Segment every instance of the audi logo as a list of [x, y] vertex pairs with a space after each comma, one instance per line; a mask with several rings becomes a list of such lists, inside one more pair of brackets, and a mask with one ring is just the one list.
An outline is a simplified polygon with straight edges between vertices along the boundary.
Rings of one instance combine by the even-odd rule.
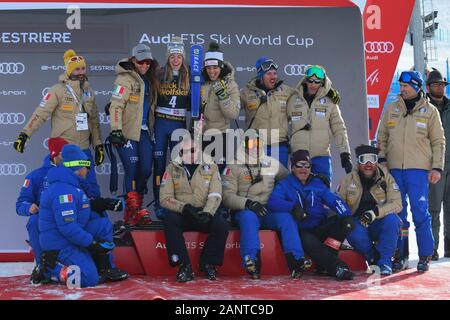
[[43, 147], [46, 149], [48, 149], [48, 142], [49, 138], [47, 138], [43, 140]]
[[109, 124], [110, 122], [110, 117], [103, 112], [98, 114], [99, 118], [99, 123], [102, 124]]
[[24, 114], [22, 113], [0, 113], [0, 125], [19, 125], [24, 124], [26, 119]]
[[21, 163], [11, 163], [9, 164], [0, 164], [0, 176], [14, 176], [25, 175], [27, 171], [27, 168], [25, 164]]
[[[95, 169], [96, 174], [101, 175], [107, 175], [111, 174], [111, 164], [109, 163], [104, 163], [99, 166], [96, 166]], [[118, 163], [118, 174], [124, 175], [124, 169], [122, 163]]]
[[300, 64], [288, 64], [284, 67], [284, 71], [286, 75], [291, 76], [298, 76], [305, 75], [306, 70], [309, 66], [310, 65]]
[[388, 41], [389, 42], [366, 42], [365, 45], [365, 52], [368, 53], [392, 53], [394, 50], [394, 45], [392, 42]]
[[6, 75], [21, 74], [25, 71], [25, 66], [23, 63], [19, 62], [3, 62], [1, 63], [0, 64], [0, 74]]

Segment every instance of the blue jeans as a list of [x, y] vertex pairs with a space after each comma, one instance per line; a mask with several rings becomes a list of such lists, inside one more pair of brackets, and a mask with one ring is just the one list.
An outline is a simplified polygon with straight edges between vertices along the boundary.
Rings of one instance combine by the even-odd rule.
[[124, 192], [127, 193], [131, 191], [136, 191], [142, 194], [147, 193], [147, 182], [152, 173], [153, 157], [153, 143], [147, 130], [141, 130], [140, 141], [128, 140], [128, 142], [125, 146], [117, 148], [121, 161], [124, 167], [125, 174], [124, 181]]
[[39, 240], [39, 232], [38, 223], [39, 219], [38, 214], [33, 214], [35, 215], [31, 215], [26, 226], [28, 233], [29, 237], [29, 241], [33, 251], [36, 263], [37, 264], [39, 264], [39, 260], [42, 252]]
[[384, 264], [392, 267], [392, 258], [397, 247], [397, 243], [400, 232], [400, 228], [402, 223], [397, 214], [389, 214], [381, 219], [377, 219], [367, 227], [361, 225], [359, 218], [355, 218], [355, 227], [347, 238], [352, 247], [358, 252], [365, 255], [367, 261], [371, 262], [375, 256], [373, 241], [377, 242], [376, 249], [380, 256], [377, 264], [380, 266]]
[[425, 257], [433, 255], [434, 240], [432, 235], [431, 216], [428, 210], [428, 171], [420, 169], [392, 169], [391, 172], [400, 190], [402, 197], [402, 202], [403, 208], [399, 215], [403, 223], [402, 230], [402, 234], [399, 239], [398, 246], [402, 258], [408, 254], [404, 252], [405, 241], [408, 241], [408, 229], [410, 224], [407, 220], [407, 202], [406, 198], [408, 197], [414, 222], [419, 253], [419, 257]]
[[295, 259], [299, 259], [304, 256], [304, 253], [296, 223], [290, 213], [281, 212], [271, 213], [263, 217], [258, 216], [255, 212], [246, 209], [235, 213], [233, 217], [235, 221], [240, 227], [240, 251], [243, 264], [247, 255], [251, 259], [255, 259], [260, 248], [260, 241], [258, 236], [258, 232], [261, 227], [268, 229], [279, 231], [281, 235], [281, 242], [285, 253], [292, 253]]
[[331, 185], [332, 179], [332, 170], [331, 157], [327, 156], [319, 156], [311, 159], [312, 165], [312, 172], [317, 174], [321, 174], [328, 178], [328, 179]]

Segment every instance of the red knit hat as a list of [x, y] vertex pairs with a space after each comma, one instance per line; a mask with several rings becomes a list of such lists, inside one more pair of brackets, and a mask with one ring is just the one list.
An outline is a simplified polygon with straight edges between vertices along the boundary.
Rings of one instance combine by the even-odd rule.
[[48, 139], [48, 148], [50, 153], [50, 157], [52, 161], [54, 158], [55, 157], [60, 154], [64, 145], [69, 144], [69, 142], [64, 139], [60, 137], [53, 137]]

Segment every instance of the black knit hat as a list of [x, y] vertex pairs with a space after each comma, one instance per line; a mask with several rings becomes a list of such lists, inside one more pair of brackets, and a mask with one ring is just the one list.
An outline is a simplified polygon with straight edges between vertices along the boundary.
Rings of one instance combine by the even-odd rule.
[[209, 44], [209, 48], [205, 54], [205, 58], [204, 63], [205, 67], [208, 66], [214, 65], [220, 67], [218, 68], [223, 68], [224, 62], [223, 52], [221, 51], [218, 43], [217, 42], [213, 42]]
[[361, 144], [355, 148], [356, 157], [358, 157], [363, 154], [374, 154], [378, 155], [379, 151], [380, 150], [376, 147], [371, 146], [369, 145], [365, 145]]
[[297, 162], [302, 161], [306, 161], [310, 163], [311, 162], [310, 157], [309, 151], [307, 150], [298, 150], [294, 152], [291, 157], [291, 165], [295, 165]]

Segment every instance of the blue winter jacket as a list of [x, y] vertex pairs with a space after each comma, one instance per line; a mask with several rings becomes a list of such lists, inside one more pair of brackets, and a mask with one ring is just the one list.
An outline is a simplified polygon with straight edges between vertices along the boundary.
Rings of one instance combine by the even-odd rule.
[[318, 226], [323, 220], [327, 218], [329, 211], [325, 206], [333, 210], [340, 216], [348, 216], [353, 215], [345, 202], [336, 194], [330, 191], [320, 178], [311, 176], [308, 182], [304, 186], [292, 173], [290, 175], [277, 183], [268, 201], [268, 209], [273, 212], [291, 212], [294, 206], [297, 204], [304, 208], [309, 215], [305, 221], [299, 222], [300, 229], [310, 229]]
[[84, 229], [92, 214], [90, 208], [89, 200], [87, 196], [80, 186], [80, 178], [70, 169], [63, 166], [58, 166], [48, 171], [47, 177], [49, 185], [47, 189], [43, 191], [41, 198], [39, 218], [39, 239], [43, 251], [48, 250], [60, 250], [68, 246], [73, 245], [81, 247], [87, 247], [93, 242], [93, 236]]
[[34, 170], [27, 175], [25, 179], [24, 183], [21, 188], [19, 196], [16, 202], [16, 213], [21, 216], [30, 216], [29, 210], [32, 204], [34, 203], [38, 205], [40, 204], [40, 197], [43, 190], [47, 188], [48, 183], [46, 177], [49, 170], [51, 168], [54, 166], [50, 160], [50, 156], [48, 154], [44, 159], [41, 167]]

